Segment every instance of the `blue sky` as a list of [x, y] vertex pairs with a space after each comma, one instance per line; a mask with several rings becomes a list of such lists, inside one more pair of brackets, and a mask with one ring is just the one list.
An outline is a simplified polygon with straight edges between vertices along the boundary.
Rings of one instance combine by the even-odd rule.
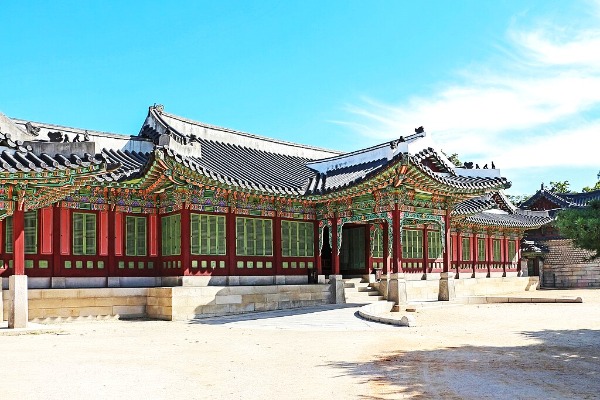
[[118, 133], [137, 134], [150, 104], [164, 104], [166, 111], [204, 122], [296, 142], [349, 151], [409, 134], [421, 124], [446, 153], [458, 153], [462, 160], [484, 164], [493, 161], [513, 184], [510, 194], [532, 194], [543, 181], [569, 180], [574, 191], [595, 183], [600, 163], [600, 2], [567, 0], [423, 1], [65, 1], [4, 1], [0, 10], [0, 112], [13, 117]]

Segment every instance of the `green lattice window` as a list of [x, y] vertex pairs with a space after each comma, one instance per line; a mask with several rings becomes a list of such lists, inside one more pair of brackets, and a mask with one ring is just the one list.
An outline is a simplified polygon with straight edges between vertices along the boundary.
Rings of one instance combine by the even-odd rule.
[[[32, 211], [24, 212], [24, 244], [25, 248], [24, 250], [26, 254], [37, 254], [38, 242], [38, 224], [37, 211]], [[13, 217], [9, 216], [4, 220], [5, 226], [5, 253], [13, 253]]]
[[477, 256], [477, 260], [480, 261], [486, 261], [486, 239], [482, 238], [478, 238], [477, 241], [478, 249]]
[[140, 216], [126, 216], [126, 256], [145, 256], [147, 251], [147, 221], [146, 217]]
[[512, 262], [517, 261], [515, 260], [516, 256], [516, 244], [514, 240], [510, 240], [509, 242], [508, 240], [508, 260]]
[[273, 236], [272, 221], [267, 219], [252, 218], [236, 217], [236, 254], [239, 256], [273, 256]]
[[411, 230], [407, 229], [402, 231], [402, 257], [410, 259], [419, 259], [423, 257], [423, 231], [419, 230]]
[[372, 250], [372, 257], [377, 258], [383, 258], [384, 256], [383, 230], [381, 226], [375, 225], [373, 233], [371, 246]]
[[225, 216], [202, 214], [195, 214], [194, 212], [191, 216], [191, 254], [200, 255], [226, 255], [226, 221]]
[[461, 238], [462, 242], [462, 260], [465, 261], [470, 261], [471, 259], [471, 251], [470, 247], [471, 243], [471, 239], [468, 237], [463, 237]]
[[500, 262], [501, 260], [501, 241], [498, 239], [493, 239], [493, 244], [492, 242], [493, 250], [493, 261], [496, 262]]
[[72, 244], [73, 246], [72, 251], [73, 255], [96, 255], [96, 242], [97, 238], [96, 231], [96, 214], [90, 213], [73, 213], [72, 218], [73, 231], [72, 229], [73, 239]]
[[442, 248], [441, 235], [440, 231], [428, 231], [428, 259], [437, 259], [442, 258]]
[[163, 256], [181, 255], [181, 218], [180, 214], [171, 215], [162, 217], [161, 221], [162, 235], [161, 233], [162, 244], [161, 248]]
[[301, 222], [282, 220], [281, 226], [282, 255], [285, 257], [314, 257], [314, 224], [310, 222]]

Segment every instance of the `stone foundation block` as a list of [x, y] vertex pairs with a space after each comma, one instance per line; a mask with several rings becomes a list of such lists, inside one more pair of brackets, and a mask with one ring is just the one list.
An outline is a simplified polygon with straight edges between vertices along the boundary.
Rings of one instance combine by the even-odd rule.
[[14, 275], [9, 277], [9, 284], [8, 299], [9, 305], [8, 324], [9, 328], [24, 328], [27, 326], [28, 318], [28, 304], [27, 281], [27, 275]]

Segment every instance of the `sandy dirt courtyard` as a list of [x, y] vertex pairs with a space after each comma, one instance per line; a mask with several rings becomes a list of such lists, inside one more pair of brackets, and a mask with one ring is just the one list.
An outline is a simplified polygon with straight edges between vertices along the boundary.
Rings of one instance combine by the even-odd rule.
[[600, 290], [545, 291], [550, 296], [582, 296], [583, 304], [531, 304], [447, 305], [421, 308], [415, 315], [419, 326], [409, 328], [380, 325], [358, 319], [355, 306], [334, 306], [181, 322], [145, 321], [85, 321], [52, 325], [52, 332], [14, 336], [0, 335], [0, 359], [3, 366], [0, 376], [0, 399], [403, 399], [600, 399]]

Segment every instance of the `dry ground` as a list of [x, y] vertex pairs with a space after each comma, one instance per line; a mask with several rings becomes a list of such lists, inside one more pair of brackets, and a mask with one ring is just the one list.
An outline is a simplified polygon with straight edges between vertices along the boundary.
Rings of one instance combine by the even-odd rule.
[[422, 309], [415, 315], [419, 326], [411, 328], [382, 326], [356, 319], [353, 308], [332, 307], [287, 313], [267, 313], [235, 318], [222, 318], [188, 322], [136, 321], [107, 321], [66, 323], [58, 325], [55, 333], [0, 336], [0, 399], [335, 399], [392, 399], [407, 398], [430, 399], [585, 399], [600, 398], [600, 290], [546, 291], [549, 296], [583, 296], [584, 304], [525, 304], [457, 305]]

